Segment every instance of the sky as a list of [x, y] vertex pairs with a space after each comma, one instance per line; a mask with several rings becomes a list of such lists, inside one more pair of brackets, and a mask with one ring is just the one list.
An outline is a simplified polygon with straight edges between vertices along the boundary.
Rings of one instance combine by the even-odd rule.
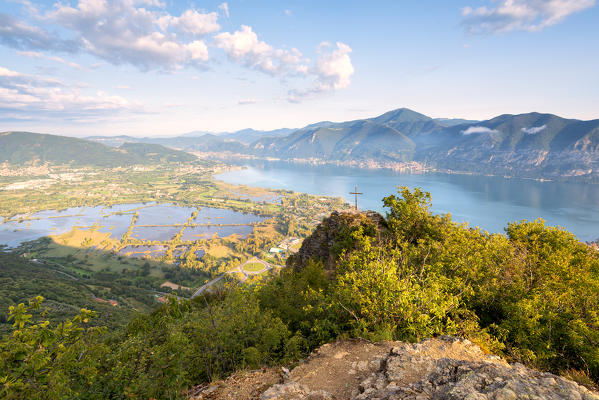
[[249, 128], [259, 129], [296, 128], [322, 120], [341, 121], [372, 117], [404, 106], [432, 117], [486, 119], [505, 113], [545, 112], [576, 119], [599, 119], [599, 0], [405, 0], [375, 1], [247, 0], [209, 1], [147, 0], [0, 0], [0, 131], [28, 131], [78, 136], [101, 135], [170, 136], [195, 131], [223, 132]]

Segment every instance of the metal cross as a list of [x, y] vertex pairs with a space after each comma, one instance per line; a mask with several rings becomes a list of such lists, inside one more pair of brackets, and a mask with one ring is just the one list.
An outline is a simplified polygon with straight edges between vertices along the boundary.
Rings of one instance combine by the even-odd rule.
[[364, 194], [360, 192], [357, 192], [357, 185], [355, 185], [355, 189], [354, 192], [350, 192], [349, 194], [351, 194], [355, 195], [355, 209], [358, 210], [357, 202], [358, 196]]

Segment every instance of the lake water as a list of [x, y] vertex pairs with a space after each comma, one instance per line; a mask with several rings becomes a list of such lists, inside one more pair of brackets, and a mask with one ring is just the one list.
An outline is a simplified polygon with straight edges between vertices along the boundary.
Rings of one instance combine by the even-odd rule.
[[214, 177], [228, 183], [275, 189], [283, 189], [320, 195], [338, 196], [353, 204], [354, 198], [350, 193], [356, 184], [363, 195], [359, 196], [358, 205], [360, 209], [370, 209], [383, 212], [382, 198], [390, 194], [397, 193], [396, 186], [420, 187], [432, 194], [432, 209], [437, 213], [450, 213], [455, 221], [465, 222], [491, 232], [503, 232], [508, 222], [525, 219], [532, 220], [539, 218], [545, 219], [548, 225], [561, 226], [576, 234], [580, 240], [596, 240], [599, 236], [599, 185], [580, 183], [548, 182], [483, 176], [438, 174], [424, 174], [418, 175], [402, 174], [387, 170], [373, 170], [328, 166], [312, 166], [279, 162], [243, 162], [246, 169], [226, 172]]

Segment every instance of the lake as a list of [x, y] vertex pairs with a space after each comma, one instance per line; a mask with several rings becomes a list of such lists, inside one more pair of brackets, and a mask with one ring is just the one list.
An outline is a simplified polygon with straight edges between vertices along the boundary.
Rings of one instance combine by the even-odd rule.
[[432, 210], [437, 213], [450, 213], [455, 221], [465, 222], [491, 232], [503, 232], [508, 222], [525, 219], [532, 220], [539, 218], [545, 219], [548, 225], [561, 226], [572, 232], [582, 241], [596, 240], [599, 236], [599, 185], [581, 183], [549, 182], [484, 176], [430, 173], [414, 175], [397, 173], [389, 170], [373, 170], [332, 166], [314, 166], [281, 162], [250, 161], [242, 164], [246, 169], [226, 172], [216, 175], [215, 179], [230, 183], [274, 189], [283, 189], [320, 195], [342, 197], [353, 205], [354, 198], [350, 193], [356, 184], [363, 195], [359, 196], [358, 205], [360, 209], [369, 209], [383, 212], [382, 198], [397, 191], [396, 186], [420, 187], [432, 194]]

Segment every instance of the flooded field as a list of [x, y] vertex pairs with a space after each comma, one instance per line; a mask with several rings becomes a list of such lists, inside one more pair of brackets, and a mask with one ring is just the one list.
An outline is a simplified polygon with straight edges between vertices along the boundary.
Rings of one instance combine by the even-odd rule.
[[170, 204], [161, 204], [143, 208], [139, 210], [139, 216], [135, 225], [166, 225], [185, 224], [195, 210], [195, 208], [177, 206]]
[[172, 240], [177, 233], [181, 230], [180, 226], [156, 226], [149, 227], [141, 226], [134, 226], [132, 230], [131, 236], [136, 239], [147, 241], [168, 241]]
[[[110, 240], [121, 241], [131, 228], [131, 238], [141, 241], [150, 241], [169, 242], [183, 229], [182, 241], [193, 241], [211, 239], [215, 234], [221, 238], [236, 235], [244, 239], [254, 230], [253, 224], [263, 222], [265, 218], [250, 214], [246, 214], [228, 209], [183, 207], [168, 203], [163, 204], [149, 203], [133, 203], [108, 206], [82, 207], [74, 207], [61, 210], [47, 210], [31, 214], [21, 214], [8, 219], [0, 219], [0, 245], [15, 247], [24, 242], [38, 239], [47, 236], [56, 236], [65, 234], [76, 228], [84, 230], [93, 230], [110, 235]], [[135, 257], [149, 254], [153, 257], [157, 257], [161, 254], [158, 248], [142, 250], [128, 246], [118, 252]], [[177, 251], [178, 257], [188, 249]], [[190, 219], [197, 210], [197, 215], [194, 220]]]
[[242, 238], [246, 238], [253, 230], [253, 225], [226, 225], [222, 226], [212, 225], [206, 225], [204, 226], [192, 226], [185, 228], [181, 239], [184, 241], [193, 241], [203, 239], [209, 239], [215, 234], [219, 237], [224, 238], [235, 234]]
[[265, 218], [250, 214], [246, 214], [228, 209], [206, 208], [201, 208], [193, 222], [193, 224], [248, 224], [257, 223], [263, 221]]

